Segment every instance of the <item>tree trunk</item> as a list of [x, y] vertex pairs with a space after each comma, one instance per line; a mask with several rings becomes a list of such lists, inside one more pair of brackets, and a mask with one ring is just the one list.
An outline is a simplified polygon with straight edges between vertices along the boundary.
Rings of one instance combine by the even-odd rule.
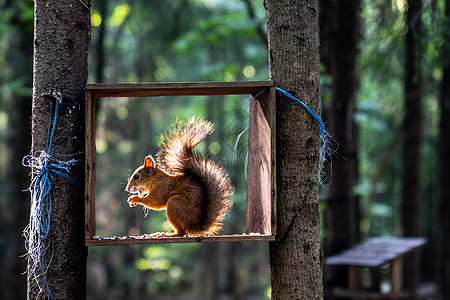
[[[402, 231], [404, 236], [419, 236], [421, 223], [420, 214], [421, 186], [420, 175], [420, 165], [421, 158], [420, 154], [422, 134], [422, 117], [421, 96], [422, 92], [421, 77], [421, 22], [422, 7], [421, 0], [408, 0], [407, 21], [408, 30], [406, 35], [405, 82], [405, 96], [404, 121], [404, 136], [402, 154], [403, 167], [402, 176], [401, 217], [401, 223]], [[415, 289], [419, 282], [420, 265], [419, 254], [414, 254], [406, 257], [404, 265], [404, 289]]]
[[216, 299], [220, 292], [220, 288], [219, 271], [223, 257], [219, 257], [219, 250], [220, 245], [216, 243], [202, 243], [197, 251], [194, 282], [193, 283], [194, 294], [197, 299], [202, 299], [209, 300]]
[[[62, 95], [57, 124], [54, 134], [51, 155], [57, 159], [65, 161], [77, 158], [77, 163], [70, 168], [70, 175], [80, 183], [84, 183], [84, 97], [87, 74], [87, 55], [90, 32], [90, 1], [51, 1], [35, 0], [34, 72], [32, 134], [32, 153], [35, 155], [46, 148], [47, 132], [49, 124], [50, 110], [49, 102], [41, 95], [50, 91], [59, 91]], [[87, 249], [84, 244], [84, 195], [83, 184], [78, 187], [54, 174], [54, 181], [51, 187], [52, 204], [50, 228], [51, 238], [48, 242], [49, 249], [44, 257], [49, 263], [46, 273], [47, 283], [54, 299], [84, 299], [86, 291], [86, 267]], [[28, 286], [28, 299], [44, 299], [39, 286], [33, 278], [29, 277]]]
[[[29, 186], [29, 170], [21, 166], [23, 157], [29, 152], [31, 141], [29, 122], [31, 114], [31, 92], [32, 78], [31, 73], [32, 67], [31, 63], [33, 34], [30, 29], [32, 22], [24, 18], [12, 18], [10, 24], [12, 28], [7, 40], [9, 46], [5, 54], [5, 65], [14, 72], [10, 77], [20, 82], [22, 88], [30, 92], [25, 95], [15, 94], [12, 101], [4, 101], [9, 105], [5, 108], [8, 113], [8, 135], [6, 139], [7, 147], [11, 149], [8, 161], [6, 165], [6, 188], [2, 190], [5, 196], [1, 201], [5, 208], [0, 214], [0, 225], [2, 229], [0, 235], [0, 264], [2, 268], [0, 275], [0, 298], [5, 300], [22, 299], [26, 298], [26, 277], [22, 275], [26, 268], [25, 260], [21, 256], [25, 253], [24, 240], [22, 236], [22, 231], [26, 226], [29, 210], [26, 204], [27, 194], [23, 192]], [[12, 1], [7, 1], [1, 9], [17, 15], [22, 10], [32, 8], [31, 4], [25, 8]]]
[[331, 59], [332, 51], [331, 42], [335, 34], [335, 23], [336, 23], [334, 19], [336, 14], [335, 11], [334, 6], [336, 2], [332, 0], [318, 0], [319, 12], [319, 29], [320, 51], [320, 59], [321, 63], [324, 67], [324, 73], [331, 76]]
[[[328, 34], [324, 33], [328, 40], [325, 44], [329, 46], [328, 53], [328, 63], [332, 79], [332, 105], [329, 115], [329, 121], [330, 131], [339, 146], [339, 155], [346, 159], [333, 159], [327, 198], [327, 207], [325, 211], [325, 222], [326, 234], [324, 245], [326, 256], [332, 255], [351, 247], [358, 239], [358, 233], [357, 202], [353, 190], [357, 178], [356, 137], [354, 115], [357, 86], [356, 63], [358, 52], [358, 46], [360, 22], [360, 0], [342, 0], [330, 3], [334, 16], [327, 16], [334, 21], [331, 29], [327, 28]], [[336, 286], [346, 286], [348, 281], [346, 268], [341, 267], [330, 267], [325, 269], [325, 297], [328, 299], [330, 291], [329, 287]], [[327, 4], [324, 0], [322, 3]]]
[[[303, 109], [288, 102], [281, 94], [277, 94], [276, 118], [277, 200], [277, 234], [276, 241], [270, 243], [271, 280], [272, 284], [272, 299], [323, 299], [322, 272], [322, 258], [320, 242], [320, 225], [318, 197], [319, 130], [310, 115]], [[297, 1], [281, 0], [264, 0], [267, 20], [269, 55], [269, 74], [275, 85], [287, 91], [304, 102], [314, 110], [318, 111], [320, 102], [319, 87], [319, 50], [318, 29], [316, 17], [316, 2], [312, 0]]]
[[22, 275], [26, 268], [25, 260], [21, 257], [25, 252], [24, 241], [21, 231], [25, 228], [29, 211], [26, 202], [27, 194], [23, 192], [28, 188], [29, 180], [29, 170], [21, 166], [23, 157], [29, 153], [24, 153], [30, 148], [31, 140], [31, 136], [29, 130], [29, 120], [31, 113], [31, 95], [16, 98], [14, 104], [16, 111], [10, 114], [11, 118], [12, 138], [10, 142], [12, 155], [8, 168], [8, 175], [11, 179], [10, 184], [15, 187], [11, 191], [10, 196], [7, 213], [4, 220], [6, 224], [4, 228], [5, 238], [5, 242], [8, 243], [8, 251], [5, 251], [5, 259], [0, 277], [1, 299], [24, 299], [26, 296], [26, 277]]
[[436, 265], [436, 279], [439, 287], [440, 299], [450, 299], [450, 205], [450, 177], [447, 172], [450, 168], [450, 72], [450, 61], [446, 56], [450, 50], [450, 41], [447, 34], [450, 26], [450, 0], [446, 0], [446, 4], [445, 13], [448, 26], [443, 28], [444, 44], [441, 53], [446, 61], [443, 70], [443, 76], [441, 84], [441, 90], [440, 105], [441, 113], [438, 156], [438, 178], [436, 190], [437, 195], [436, 202], [436, 246], [437, 250]]

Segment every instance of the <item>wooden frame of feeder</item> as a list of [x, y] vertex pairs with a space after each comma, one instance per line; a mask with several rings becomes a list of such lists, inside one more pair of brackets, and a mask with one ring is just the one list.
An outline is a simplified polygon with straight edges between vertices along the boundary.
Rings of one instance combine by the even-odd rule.
[[[276, 164], [275, 155], [275, 89], [272, 81], [254, 81], [252, 82], [212, 82], [168, 83], [116, 84], [90, 84], [86, 85], [85, 114], [86, 141], [85, 166], [85, 242], [87, 246], [174, 243], [205, 242], [220, 242], [271, 241], [275, 240], [276, 230], [276, 187], [275, 168]], [[96, 180], [95, 116], [95, 106], [96, 98], [103, 97], [147, 97], [170, 96], [184, 96], [195, 95], [199, 96], [218, 95], [230, 95], [243, 94], [254, 95], [265, 90], [261, 96], [250, 98], [247, 185], [246, 234], [241, 234], [191, 237], [152, 237], [144, 236], [105, 237], [96, 237], [95, 204]]]

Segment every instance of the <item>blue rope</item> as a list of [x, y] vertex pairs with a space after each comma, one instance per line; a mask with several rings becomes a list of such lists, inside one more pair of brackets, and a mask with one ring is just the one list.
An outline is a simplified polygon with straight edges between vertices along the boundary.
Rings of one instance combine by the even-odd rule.
[[332, 140], [331, 136], [326, 129], [325, 125], [322, 119], [318, 114], [302, 101], [296, 98], [281, 88], [275, 87], [275, 89], [283, 94], [292, 103], [298, 105], [307, 111], [312, 117], [319, 128], [320, 135], [321, 141], [320, 153], [319, 174], [319, 180], [322, 185], [325, 181], [327, 179], [322, 177], [325, 175], [324, 164], [327, 160], [327, 157], [331, 156], [335, 151], [331, 149], [330, 144], [330, 140]]
[[55, 107], [54, 116], [49, 118], [49, 125], [47, 138], [46, 151], [41, 151], [38, 157], [30, 155], [25, 156], [23, 160], [23, 165], [39, 171], [32, 181], [28, 190], [30, 191], [32, 200], [31, 204], [30, 219], [29, 223], [23, 232], [26, 239], [26, 244], [28, 264], [28, 273], [29, 279], [34, 280], [40, 288], [40, 293], [44, 294], [47, 299], [51, 299], [51, 292], [47, 282], [46, 273], [53, 257], [53, 252], [50, 258], [46, 258], [46, 254], [50, 248], [51, 240], [50, 226], [51, 222], [52, 202], [51, 189], [55, 176], [59, 176], [67, 181], [78, 185], [78, 182], [69, 175], [69, 167], [76, 162], [76, 160], [62, 161], [53, 158], [50, 154], [54, 133], [58, 116], [59, 105], [61, 96], [58, 92], [45, 96], [55, 100]]
[[300, 106], [306, 110], [314, 119], [316, 123], [319, 127], [321, 136], [323, 134], [325, 130], [325, 126], [321, 118], [317, 113], [304, 103], [300, 100], [294, 97], [290, 94], [281, 88], [275, 87], [275, 89], [279, 91], [291, 100], [291, 102]]

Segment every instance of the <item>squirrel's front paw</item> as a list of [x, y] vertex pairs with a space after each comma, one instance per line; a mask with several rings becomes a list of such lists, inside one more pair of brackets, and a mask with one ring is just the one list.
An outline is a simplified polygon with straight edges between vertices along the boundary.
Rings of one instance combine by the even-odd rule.
[[129, 207], [133, 207], [137, 206], [137, 205], [139, 202], [140, 197], [138, 196], [130, 196], [127, 201], [129, 205]]

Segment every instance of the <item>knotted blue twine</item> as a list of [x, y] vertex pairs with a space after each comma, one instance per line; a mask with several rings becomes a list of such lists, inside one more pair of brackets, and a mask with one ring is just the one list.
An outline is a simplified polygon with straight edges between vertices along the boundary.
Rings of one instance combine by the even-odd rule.
[[[64, 179], [72, 183], [77, 184], [76, 180], [67, 174], [71, 165], [78, 160], [61, 161], [56, 159], [50, 155], [53, 137], [58, 116], [58, 109], [62, 98], [60, 93], [44, 94], [47, 99], [55, 100], [55, 107], [54, 116], [49, 118], [49, 125], [47, 138], [46, 151], [41, 151], [39, 156], [26, 155], [23, 160], [23, 165], [32, 168], [32, 172], [40, 171], [32, 181], [28, 189], [31, 194], [31, 207], [29, 224], [24, 230], [24, 234], [26, 241], [27, 258], [28, 262], [28, 279], [35, 281], [40, 290], [38, 294], [44, 294], [48, 300], [52, 295], [48, 284], [46, 274], [53, 258], [53, 249], [50, 229], [52, 206], [51, 188], [56, 175], [60, 176]], [[50, 258], [45, 254], [51, 249], [52, 251]]]

